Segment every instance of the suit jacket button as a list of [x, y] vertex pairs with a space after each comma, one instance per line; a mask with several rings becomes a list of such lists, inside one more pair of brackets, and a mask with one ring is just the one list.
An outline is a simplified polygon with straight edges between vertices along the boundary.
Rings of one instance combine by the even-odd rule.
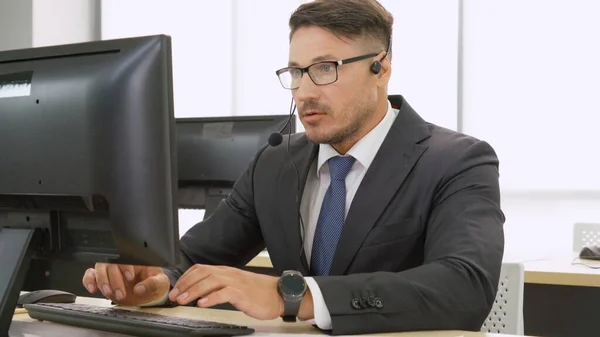
[[368, 299], [368, 305], [372, 307], [375, 307], [376, 303], [374, 302], [376, 302], [374, 297], [373, 296], [369, 296]]
[[361, 309], [361, 307], [360, 302], [358, 298], [353, 298], [351, 303], [353, 308], [357, 309]]
[[377, 297], [376, 299], [375, 297], [375, 307], [380, 309], [383, 308], [383, 303], [381, 299]]
[[366, 297], [361, 297], [360, 300], [360, 305], [364, 308], [368, 308], [369, 304], [368, 306], [368, 301]]

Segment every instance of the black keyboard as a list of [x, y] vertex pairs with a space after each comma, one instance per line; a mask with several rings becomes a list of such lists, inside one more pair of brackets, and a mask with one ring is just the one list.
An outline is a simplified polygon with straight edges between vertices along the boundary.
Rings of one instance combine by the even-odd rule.
[[246, 335], [254, 333], [254, 329], [243, 326], [169, 316], [145, 312], [133, 311], [111, 307], [105, 307], [81, 304], [46, 303], [42, 304], [29, 304], [23, 305], [30, 317], [34, 319], [101, 331], [140, 336], [156, 337], [179, 336], [227, 336]]

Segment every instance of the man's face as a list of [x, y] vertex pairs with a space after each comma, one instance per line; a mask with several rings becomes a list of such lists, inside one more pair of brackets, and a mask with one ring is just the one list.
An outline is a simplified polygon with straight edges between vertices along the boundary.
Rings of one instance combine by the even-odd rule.
[[[328, 143], [332, 145], [350, 141], [357, 135], [365, 122], [375, 111], [377, 104], [377, 77], [369, 70], [375, 58], [369, 58], [365, 60], [338, 66], [338, 79], [333, 83], [325, 85], [316, 85], [306, 72], [299, 81], [300, 86], [292, 91], [293, 97], [297, 105], [299, 117], [305, 129], [308, 139], [316, 143]], [[362, 39], [353, 40], [340, 38], [328, 31], [317, 27], [302, 27], [295, 32], [290, 43], [289, 66], [306, 67], [316, 62], [323, 61], [334, 61], [363, 55], [369, 53], [378, 53], [378, 50], [366, 50], [365, 43]], [[335, 72], [335, 68], [328, 68], [323, 71], [331, 71]]]

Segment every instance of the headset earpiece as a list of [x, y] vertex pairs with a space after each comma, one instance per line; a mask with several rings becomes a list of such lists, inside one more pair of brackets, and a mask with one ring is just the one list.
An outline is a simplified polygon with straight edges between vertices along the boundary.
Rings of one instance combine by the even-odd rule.
[[371, 68], [371, 72], [378, 75], [381, 70], [382, 65], [381, 64], [379, 61], [375, 61], [372, 65]]

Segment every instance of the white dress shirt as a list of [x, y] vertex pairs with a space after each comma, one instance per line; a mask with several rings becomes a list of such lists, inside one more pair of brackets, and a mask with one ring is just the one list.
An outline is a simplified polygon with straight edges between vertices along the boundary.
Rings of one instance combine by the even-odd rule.
[[[329, 166], [325, 165], [329, 159], [340, 154], [329, 144], [320, 144], [317, 160], [311, 166], [307, 179], [301, 203], [301, 215], [305, 226], [304, 231], [304, 250], [308, 263], [310, 264], [313, 240], [321, 207], [326, 191], [330, 184]], [[381, 122], [355, 144], [347, 153], [356, 159], [345, 180], [346, 186], [346, 207], [345, 211], [347, 215], [354, 196], [363, 178], [395, 120], [398, 111], [392, 108], [388, 101], [388, 110]], [[315, 319], [306, 322], [316, 324], [320, 329], [327, 330], [331, 329], [331, 317], [318, 284], [312, 277], [305, 277], [313, 298], [314, 312]]]

